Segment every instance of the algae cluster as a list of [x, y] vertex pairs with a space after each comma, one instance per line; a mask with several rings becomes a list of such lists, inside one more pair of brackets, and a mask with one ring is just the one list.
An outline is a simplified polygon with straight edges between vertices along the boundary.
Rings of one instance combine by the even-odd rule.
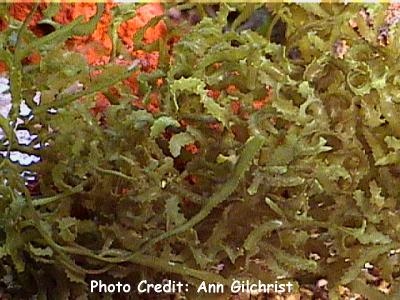
[[[180, 4], [178, 8], [196, 10], [200, 22], [176, 21], [167, 15], [156, 17], [134, 36], [135, 47], [144, 51], [158, 51], [159, 62], [156, 70], [146, 70], [134, 60], [131, 65], [117, 64], [117, 57], [127, 55], [117, 38], [113, 39], [113, 59], [106, 65], [90, 66], [81, 54], [66, 49], [65, 42], [73, 36], [86, 35], [93, 31], [103, 11], [103, 5], [99, 3], [97, 14], [86, 24], [81, 17], [62, 27], [48, 21], [58, 8], [49, 6], [46, 22], [55, 27], [53, 32], [38, 38], [28, 29], [29, 17], [23, 22], [10, 18], [6, 4], [1, 4], [0, 17], [9, 24], [0, 34], [0, 59], [7, 64], [13, 106], [8, 117], [0, 116], [2, 131], [0, 169], [0, 287], [14, 298], [36, 295], [42, 299], [75, 298], [87, 294], [87, 282], [94, 278], [109, 282], [120, 280], [134, 284], [143, 278], [159, 281], [166, 277], [185, 281], [195, 286], [202, 281], [228, 283], [234, 278], [273, 282], [278, 279], [304, 285], [326, 277], [331, 298], [339, 298], [339, 286], [346, 286], [370, 299], [396, 299], [400, 298], [399, 263], [400, 126], [399, 27], [388, 5], [336, 4], [223, 4], [211, 7], [204, 5]], [[391, 285], [389, 294], [381, 293], [369, 280], [364, 268], [367, 263], [376, 267], [380, 278]], [[144, 32], [162, 19], [168, 30], [163, 37], [150, 44], [142, 43]], [[24, 166], [10, 160], [12, 150], [40, 156], [40, 163]], [[113, 10], [113, 17], [120, 22], [135, 13], [138, 5], [120, 6]], [[38, 136], [30, 145], [19, 145], [14, 131], [23, 128]], [[137, 94], [128, 88], [125, 81], [137, 71]], [[100, 110], [95, 103], [99, 91], [111, 102]], [[21, 120], [18, 110], [23, 100], [33, 111]], [[34, 51], [42, 56], [39, 64], [23, 63]], [[42, 94], [40, 105], [31, 100], [38, 91]], [[149, 109], [155, 96], [158, 100], [156, 108]], [[26, 174], [36, 177], [34, 182], [27, 182]]]

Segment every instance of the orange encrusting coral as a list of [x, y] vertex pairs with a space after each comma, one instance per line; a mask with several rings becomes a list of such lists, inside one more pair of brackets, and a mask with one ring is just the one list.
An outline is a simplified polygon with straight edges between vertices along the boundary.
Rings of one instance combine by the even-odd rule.
[[[14, 3], [10, 6], [9, 11], [11, 16], [20, 21], [24, 21], [34, 7], [34, 3], [30, 2], [32, 3]], [[36, 34], [37, 35], [42, 37], [43, 33], [38, 26], [36, 26], [38, 22], [42, 19], [42, 15], [41, 11], [45, 9], [47, 5], [44, 3], [40, 3], [36, 12], [34, 13], [30, 22], [28, 25], [30, 30]]]
[[[112, 43], [108, 30], [112, 21], [111, 9], [117, 4], [108, 1], [105, 6], [105, 10], [94, 32], [88, 36], [76, 36], [69, 40], [68, 44], [71, 50], [77, 51], [85, 55], [89, 64], [95, 65], [108, 63], [110, 58]], [[164, 9], [162, 5], [158, 3], [152, 3], [146, 4], [138, 8], [136, 16], [128, 20], [121, 24], [118, 30], [118, 35], [129, 50], [133, 50], [133, 38], [135, 33], [149, 22], [153, 17], [163, 15]], [[96, 14], [96, 3], [62, 3], [59, 12], [52, 18], [57, 22], [61, 24], [67, 24], [74, 20], [80, 16], [84, 16], [86, 22]], [[33, 7], [34, 3], [15, 3], [10, 6], [9, 12], [11, 16], [20, 21], [25, 20]], [[150, 43], [165, 35], [167, 29], [164, 22], [159, 22], [155, 27], [147, 29], [144, 35], [144, 43]], [[42, 12], [47, 6], [45, 2], [39, 4], [38, 10], [33, 16], [31, 21], [29, 27], [36, 35], [40, 36], [44, 33], [37, 24], [42, 18]], [[1, 20], [1, 29], [3, 30], [6, 26], [5, 22]]]
[[91, 113], [95, 116], [104, 113], [111, 104], [105, 95], [101, 93], [98, 93], [96, 96], [96, 101], [95, 108], [94, 106], [91, 110]]
[[150, 52], [146, 52], [142, 50], [135, 50], [131, 52], [132, 57], [139, 60], [143, 71], [147, 72], [154, 71], [157, 69], [159, 61], [159, 53], [156, 51]]
[[217, 90], [209, 89], [207, 93], [207, 96], [213, 98], [215, 100], [217, 100], [219, 97], [221, 93], [221, 91]]
[[236, 93], [237, 91], [238, 93], [238, 89], [235, 85], [231, 84], [229, 85], [228, 85], [226, 89], [227, 93], [231, 95]]
[[[111, 9], [117, 4], [111, 3], [107, 3], [103, 15], [100, 20], [95, 31], [90, 36], [80, 37], [75, 37], [72, 43], [74, 50], [78, 51], [84, 54], [88, 60], [89, 64], [103, 64], [109, 62], [112, 46], [112, 42], [108, 31], [111, 21]], [[141, 6], [137, 11], [135, 17], [122, 23], [118, 30], [118, 35], [129, 50], [133, 50], [133, 38], [136, 32], [150, 21], [154, 17], [162, 15], [164, 10], [160, 3], [153, 3]], [[82, 14], [87, 22], [96, 12], [96, 4], [92, 3], [77, 3], [71, 4], [63, 3], [62, 8], [55, 18], [56, 21], [62, 24], [68, 23], [77, 18]], [[150, 43], [165, 35], [167, 29], [164, 22], [160, 22], [153, 28], [148, 28], [144, 35], [144, 43]], [[154, 54], [144, 58], [151, 58], [151, 65], [154, 65]], [[145, 56], [143, 52], [139, 54], [133, 51], [132, 56], [138, 55]], [[158, 62], [158, 55], [156, 61]]]
[[[105, 5], [105, 10], [94, 32], [88, 36], [79, 36], [75, 37], [68, 42], [69, 46], [74, 50], [84, 54], [88, 61], [88, 63], [94, 65], [107, 63], [109, 62], [112, 46], [112, 42], [108, 33], [108, 29], [112, 20], [111, 9], [116, 5], [110, 2]], [[85, 21], [89, 21], [91, 17], [96, 14], [96, 4], [92, 3], [62, 3], [61, 8], [57, 15], [54, 18], [55, 21], [62, 24], [67, 24], [82, 15], [85, 19]]]
[[198, 147], [197, 147], [195, 143], [193, 143], [186, 145], [185, 148], [186, 151], [192, 154], [196, 154], [200, 151]]
[[159, 94], [156, 92], [154, 92], [150, 94], [150, 99], [149, 103], [146, 108], [147, 108], [148, 111], [152, 113], [158, 113], [160, 110], [160, 105]]
[[266, 95], [264, 98], [260, 99], [254, 100], [252, 104], [253, 109], [258, 110], [259, 110], [266, 106], [272, 99], [273, 95], [273, 91], [272, 87], [268, 86], [266, 90]]
[[[135, 17], [121, 24], [119, 28], [118, 33], [123, 42], [130, 48], [128, 49], [133, 49], [133, 40], [132, 38], [139, 29], [143, 27], [153, 18], [161, 15], [164, 13], [164, 9], [162, 5], [158, 3], [153, 3], [151, 4], [147, 4], [137, 9]], [[144, 43], [151, 43], [155, 41], [161, 37], [165, 35], [167, 29], [164, 22], [160, 21], [156, 26], [147, 29], [144, 35]]]
[[[10, 15], [19, 21], [23, 21], [29, 14], [34, 4], [32, 3], [12, 3], [9, 9]], [[35, 25], [42, 19], [41, 9], [44, 9], [46, 6], [45, 2], [38, 5], [38, 12], [34, 13], [30, 22], [28, 26], [31, 31], [38, 36], [42, 36], [44, 34], [42, 30]], [[32, 55], [24, 60], [24, 63], [31, 63], [35, 64], [40, 62], [40, 55], [36, 54]], [[0, 61], [0, 73], [8, 72], [8, 68], [5, 62]], [[7, 22], [0, 18], [0, 31], [6, 30], [8, 26]]]
[[230, 105], [231, 107], [232, 112], [237, 115], [240, 113], [241, 107], [240, 101], [236, 100], [233, 100]]
[[[7, 67], [6, 63], [2, 61], [0, 61], [0, 74], [6, 72], [8, 68]], [[6, 29], [8, 25], [6, 21], [0, 18], [0, 32]]]
[[8, 71], [8, 69], [6, 63], [2, 61], [0, 61], [0, 74], [1, 74]]
[[[8, 25], [6, 21], [1, 18], [0, 19], [0, 32], [6, 29]], [[7, 70], [7, 66], [5, 62], [1, 61], [0, 62], [0, 74], [6, 72]]]
[[[123, 83], [130, 87], [133, 94], [137, 95], [139, 92], [137, 77], [142, 71], [148, 72], [156, 70], [158, 66], [159, 56], [158, 52], [147, 52], [140, 50], [134, 49], [133, 40], [135, 33], [149, 22], [154, 17], [164, 14], [164, 7], [159, 3], [146, 4], [138, 8], [135, 17], [122, 23], [118, 29], [118, 35], [126, 47], [128, 51], [131, 51], [132, 59], [137, 59], [140, 61], [141, 71], [135, 72], [127, 79]], [[72, 51], [76, 51], [84, 55], [90, 65], [100, 65], [109, 63], [112, 49], [112, 42], [110, 37], [109, 30], [112, 20], [112, 10], [117, 4], [107, 1], [104, 12], [94, 32], [87, 36], [75, 36], [67, 41], [68, 48]], [[52, 19], [61, 24], [67, 24], [82, 15], [87, 23], [96, 13], [97, 7], [95, 3], [61, 3], [60, 9], [57, 14]], [[16, 3], [11, 5], [9, 11], [11, 16], [20, 21], [24, 21], [34, 6], [34, 3]], [[147, 29], [144, 35], [143, 43], [151, 43], [164, 36], [167, 30], [165, 23], [161, 21], [153, 27]], [[29, 24], [29, 28], [38, 36], [42, 36], [44, 33], [38, 25], [43, 16], [42, 11], [46, 10], [47, 4], [44, 2], [39, 4], [38, 8]], [[96, 97], [95, 105], [91, 112], [95, 115], [100, 114], [104, 112], [111, 103], [104, 94], [100, 93]], [[150, 94], [150, 100], [146, 108], [149, 112], [155, 113], [159, 111], [160, 100], [157, 93]], [[23, 64], [35, 64], [40, 62], [40, 55], [36, 54], [24, 59]], [[118, 64], [127, 65], [132, 64], [132, 61], [116, 59]], [[0, 73], [7, 71], [7, 67], [4, 62], [0, 61]], [[136, 100], [132, 103], [138, 107], [145, 108], [141, 100]], [[6, 29], [7, 24], [4, 20], [0, 20], [0, 30]], [[162, 85], [162, 80], [158, 84]]]

